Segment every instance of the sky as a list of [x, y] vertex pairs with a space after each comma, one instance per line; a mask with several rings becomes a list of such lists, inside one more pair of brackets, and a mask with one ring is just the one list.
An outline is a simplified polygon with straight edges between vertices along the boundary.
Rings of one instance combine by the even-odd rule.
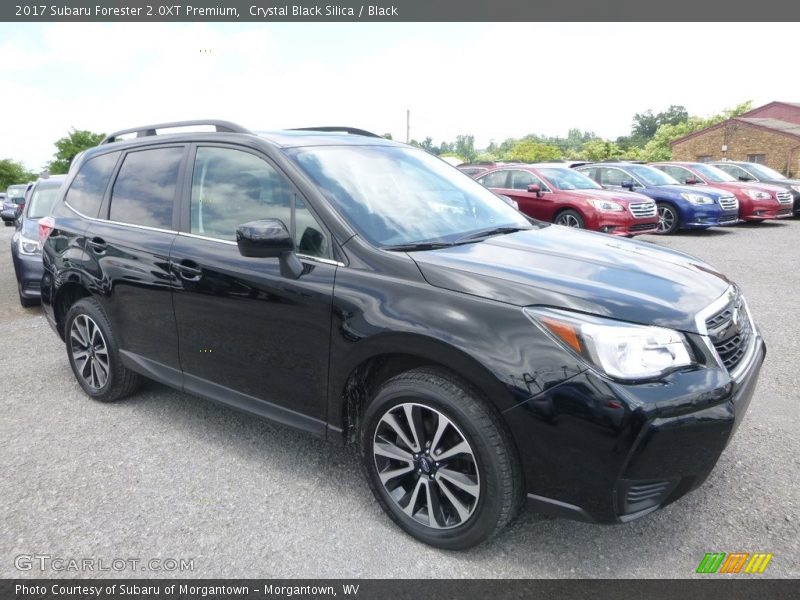
[[54, 142], [74, 128], [105, 132], [164, 121], [210, 118], [231, 120], [253, 130], [326, 125], [359, 127], [405, 141], [407, 109], [411, 114], [411, 138], [451, 142], [459, 134], [474, 134], [477, 147], [532, 133], [565, 137], [569, 128], [587, 129], [609, 139], [629, 133], [634, 113], [665, 110], [671, 104], [684, 105], [692, 115], [706, 116], [751, 99], [755, 106], [775, 100], [800, 102], [800, 79], [790, 66], [797, 55], [798, 24], [588, 23], [396, 23], [177, 23], [0, 23], [0, 159], [11, 158], [36, 171], [44, 167], [55, 152]]

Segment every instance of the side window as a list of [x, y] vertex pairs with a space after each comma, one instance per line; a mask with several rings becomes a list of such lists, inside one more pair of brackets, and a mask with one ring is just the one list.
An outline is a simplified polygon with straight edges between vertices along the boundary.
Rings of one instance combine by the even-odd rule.
[[719, 163], [714, 166], [716, 166], [729, 174], [734, 177], [738, 179], [739, 177], [748, 176], [748, 173], [739, 167], [735, 165], [725, 164], [719, 164]]
[[666, 173], [681, 183], [685, 183], [686, 179], [693, 178], [699, 181], [699, 178], [697, 177], [689, 171], [681, 167], [669, 165], [660, 167]]
[[601, 184], [604, 185], [621, 187], [622, 182], [632, 180], [629, 176], [621, 170], [612, 168], [604, 168], [600, 170]]
[[478, 180], [483, 185], [488, 188], [507, 188], [507, 185], [506, 181], [508, 176], [508, 171], [503, 170], [501, 171], [497, 171], [488, 174]]
[[236, 228], [246, 222], [270, 218], [281, 220], [293, 235], [298, 253], [318, 257], [330, 257], [330, 243], [322, 228], [304, 203], [297, 197], [294, 211], [292, 205], [295, 197], [291, 187], [286, 179], [264, 160], [251, 153], [230, 148], [200, 147], [197, 151], [193, 171], [191, 201], [191, 233], [232, 241], [236, 239]]
[[590, 168], [576, 169], [576, 170], [584, 175], [589, 177], [596, 182], [600, 184], [598, 169], [595, 167], [588, 167]]
[[511, 189], [527, 191], [529, 185], [539, 185], [542, 190], [545, 190], [546, 188], [540, 179], [528, 171], [514, 170], [511, 173], [511, 181], [510, 185]]
[[114, 168], [121, 152], [112, 152], [95, 157], [89, 160], [82, 165], [79, 172], [74, 179], [65, 197], [66, 203], [80, 213], [93, 218], [97, 217], [103, 198]]
[[172, 229], [172, 219], [179, 169], [184, 151], [183, 147], [169, 147], [130, 152], [125, 157], [112, 189], [109, 220], [164, 229]]

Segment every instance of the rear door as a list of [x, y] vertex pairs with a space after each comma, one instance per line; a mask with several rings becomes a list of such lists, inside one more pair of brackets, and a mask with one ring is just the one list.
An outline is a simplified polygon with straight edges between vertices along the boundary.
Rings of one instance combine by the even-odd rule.
[[125, 361], [136, 363], [140, 370], [150, 371], [177, 384], [180, 378], [176, 327], [172, 304], [172, 276], [169, 269], [170, 249], [177, 235], [177, 200], [188, 148], [185, 144], [133, 149], [125, 153], [117, 167], [110, 191], [100, 211], [100, 218], [91, 220], [85, 234], [87, 253], [91, 260], [94, 290], [110, 319]]
[[[338, 263], [333, 259], [331, 237], [295, 187], [274, 163], [258, 152], [238, 145], [200, 144], [192, 149], [191, 171], [187, 173], [182, 229], [172, 249], [171, 268], [177, 282], [174, 304], [180, 342], [180, 360], [186, 389], [321, 434], [324, 428], [333, 288]], [[278, 258], [243, 258], [235, 242], [235, 230], [241, 223], [268, 218], [281, 219], [293, 236], [305, 271], [297, 280], [281, 276]]]

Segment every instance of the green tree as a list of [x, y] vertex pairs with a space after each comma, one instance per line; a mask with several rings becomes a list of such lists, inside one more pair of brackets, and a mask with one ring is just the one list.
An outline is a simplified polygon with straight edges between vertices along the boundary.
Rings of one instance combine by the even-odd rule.
[[658, 128], [664, 125], [675, 125], [687, 121], [689, 118], [688, 112], [684, 106], [678, 105], [672, 105], [666, 110], [653, 115], [653, 110], [648, 110], [643, 113], [635, 113], [631, 133], [629, 137], [618, 140], [623, 147], [630, 145], [642, 147], [653, 138]]
[[453, 152], [459, 156], [462, 157], [468, 162], [474, 161], [478, 154], [474, 146], [474, 135], [458, 135], [453, 146]]
[[66, 136], [56, 141], [55, 144], [57, 150], [52, 161], [48, 165], [48, 169], [51, 174], [63, 174], [67, 173], [70, 165], [75, 156], [82, 151], [97, 145], [104, 139], [105, 133], [94, 133], [87, 130], [78, 130], [73, 128], [71, 132]]
[[0, 191], [4, 192], [10, 185], [26, 183], [37, 178], [36, 174], [27, 170], [22, 163], [8, 159], [0, 160]]
[[563, 155], [560, 149], [553, 145], [543, 143], [532, 139], [528, 138], [517, 141], [511, 148], [503, 158], [507, 160], [525, 162], [535, 162], [556, 160], [560, 159]]

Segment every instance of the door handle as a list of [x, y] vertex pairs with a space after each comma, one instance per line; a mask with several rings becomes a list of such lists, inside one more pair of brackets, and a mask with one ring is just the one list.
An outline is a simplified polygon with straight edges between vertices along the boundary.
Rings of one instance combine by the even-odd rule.
[[174, 267], [181, 278], [191, 281], [196, 281], [200, 279], [203, 273], [201, 267], [190, 261], [185, 261], [181, 263], [174, 263]]
[[107, 248], [107, 244], [103, 238], [95, 237], [87, 240], [87, 245], [95, 252], [99, 254], [105, 252]]

